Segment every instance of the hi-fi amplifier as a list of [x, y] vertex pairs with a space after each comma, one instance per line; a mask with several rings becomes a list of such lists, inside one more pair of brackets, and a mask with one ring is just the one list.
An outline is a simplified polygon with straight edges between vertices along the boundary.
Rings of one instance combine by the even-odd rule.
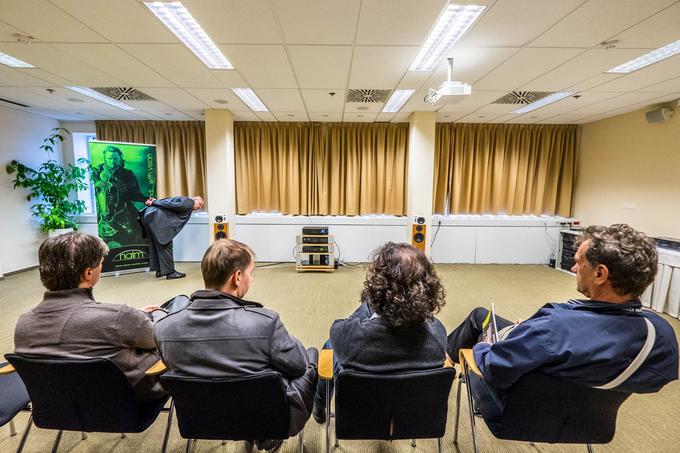
[[302, 236], [302, 243], [307, 244], [328, 244], [328, 239], [330, 239], [326, 236], [317, 236], [319, 237], [311, 236]]
[[305, 235], [314, 235], [319, 236], [324, 235], [328, 235], [329, 229], [329, 228], [324, 226], [322, 227], [303, 227], [302, 230], [302, 234]]
[[328, 246], [302, 246], [302, 252], [305, 253], [328, 253]]

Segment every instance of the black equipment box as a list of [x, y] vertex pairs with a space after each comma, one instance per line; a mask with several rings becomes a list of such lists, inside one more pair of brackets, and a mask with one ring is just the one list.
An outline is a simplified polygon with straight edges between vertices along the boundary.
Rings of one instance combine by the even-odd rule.
[[326, 236], [317, 236], [319, 237], [311, 236], [302, 236], [302, 243], [305, 244], [328, 244], [330, 239]]
[[305, 253], [328, 253], [328, 246], [302, 246], [302, 252]]
[[329, 233], [329, 228], [324, 226], [321, 226], [317, 227], [303, 227], [302, 230], [302, 234], [305, 235], [315, 235], [319, 236], [324, 235], [328, 235]]
[[667, 249], [675, 251], [680, 251], [680, 240], [672, 238], [664, 237], [659, 237], [654, 239], [658, 248]]

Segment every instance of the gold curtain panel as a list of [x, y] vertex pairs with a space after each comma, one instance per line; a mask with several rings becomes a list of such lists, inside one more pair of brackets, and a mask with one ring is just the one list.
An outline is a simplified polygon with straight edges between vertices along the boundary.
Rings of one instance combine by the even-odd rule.
[[355, 215], [378, 214], [405, 215], [408, 154], [408, 124], [356, 123], [273, 123], [235, 122], [234, 130], [237, 204], [237, 213], [246, 214], [254, 211], [273, 212], [295, 215]]
[[206, 160], [205, 127], [204, 122], [194, 121], [95, 121], [97, 140], [150, 144], [157, 144], [157, 198], [163, 198], [173, 196], [190, 196], [199, 195], [206, 199]]
[[579, 128], [575, 125], [475, 124], [436, 123], [436, 134], [434, 181], [434, 211], [438, 214], [487, 214], [504, 213], [510, 215], [540, 214], [569, 216], [571, 212], [572, 192], [575, 179]]

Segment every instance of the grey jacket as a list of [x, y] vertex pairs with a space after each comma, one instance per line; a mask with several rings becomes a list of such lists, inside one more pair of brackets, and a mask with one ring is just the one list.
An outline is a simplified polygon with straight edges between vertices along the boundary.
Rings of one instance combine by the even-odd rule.
[[163, 245], [169, 244], [181, 230], [188, 221], [191, 216], [194, 205], [194, 200], [188, 197], [172, 197], [159, 200], [154, 200], [151, 206], [147, 207], [140, 212], [140, 220], [146, 229], [151, 230], [159, 243]]
[[169, 315], [156, 323], [154, 331], [160, 354], [171, 372], [178, 375], [200, 377], [236, 377], [273, 369], [280, 372], [288, 380], [304, 375], [308, 364], [307, 354], [301, 342], [289, 335], [276, 312], [266, 309], [259, 303], [251, 302], [214, 290], [200, 290], [191, 295], [191, 302], [187, 309]]
[[157, 378], [145, 376], [144, 372], [160, 359], [155, 352], [155, 341], [153, 335], [153, 325], [144, 312], [126, 305], [95, 302], [91, 289], [75, 288], [67, 290], [45, 292], [43, 301], [33, 309], [19, 317], [14, 333], [15, 352], [26, 355], [79, 358], [86, 357], [99, 357], [108, 358], [120, 368], [134, 388], [139, 398], [145, 400], [153, 400], [165, 394]]

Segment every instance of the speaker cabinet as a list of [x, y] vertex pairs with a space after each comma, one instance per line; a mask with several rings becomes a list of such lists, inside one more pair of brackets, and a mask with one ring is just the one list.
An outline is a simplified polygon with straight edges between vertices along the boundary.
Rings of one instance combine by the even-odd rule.
[[423, 223], [414, 223], [412, 225], [411, 240], [412, 244], [419, 249], [424, 252], [425, 250], [427, 234], [427, 226]]
[[216, 215], [214, 219], [213, 228], [213, 241], [225, 239], [228, 239], [229, 235], [227, 217], [224, 215]]
[[645, 115], [646, 121], [651, 124], [664, 122], [668, 120], [673, 115], [673, 110], [669, 108], [661, 108], [657, 108], [657, 109], [646, 112]]

